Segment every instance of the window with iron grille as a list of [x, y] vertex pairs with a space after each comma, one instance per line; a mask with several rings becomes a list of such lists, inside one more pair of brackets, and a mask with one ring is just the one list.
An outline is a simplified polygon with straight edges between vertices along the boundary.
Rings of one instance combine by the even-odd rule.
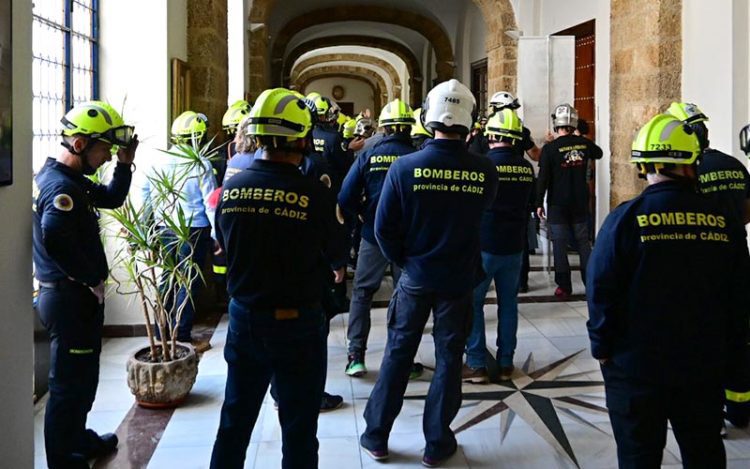
[[56, 156], [59, 151], [60, 118], [77, 103], [98, 98], [98, 0], [33, 0], [33, 40], [32, 44], [33, 62], [33, 161], [35, 170], [39, 170], [48, 156]]

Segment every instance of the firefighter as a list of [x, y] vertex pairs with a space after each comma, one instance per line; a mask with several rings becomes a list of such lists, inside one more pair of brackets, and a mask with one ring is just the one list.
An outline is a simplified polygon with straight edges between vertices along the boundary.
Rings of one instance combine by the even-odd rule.
[[316, 468], [318, 464], [317, 420], [324, 388], [326, 359], [326, 336], [325, 315], [321, 304], [325, 271], [334, 271], [337, 282], [343, 282], [346, 252], [341, 241], [345, 234], [335, 217], [335, 201], [327, 188], [302, 174], [298, 168], [307, 150], [311, 119], [304, 103], [289, 90], [278, 88], [262, 92], [251, 111], [249, 130], [264, 153], [248, 169], [232, 177], [224, 187], [217, 211], [217, 233], [221, 247], [227, 252], [228, 264], [227, 280], [231, 299], [229, 308], [230, 322], [224, 354], [228, 367], [225, 397], [211, 461], [211, 468], [242, 468], [253, 428], [272, 377], [277, 394], [282, 437], [282, 468]]
[[484, 277], [481, 265], [480, 244], [480, 224], [484, 211], [494, 200], [497, 187], [497, 173], [490, 160], [468, 153], [464, 140], [473, 125], [476, 104], [471, 90], [453, 78], [438, 85], [429, 92], [423, 108], [423, 121], [435, 134], [435, 139], [422, 150], [396, 160], [388, 171], [375, 216], [375, 237], [386, 259], [401, 267], [402, 273], [389, 306], [387, 343], [378, 378], [364, 412], [367, 427], [360, 439], [361, 448], [376, 461], [388, 458], [388, 439], [394, 422], [401, 408], [412, 364], [430, 313], [434, 319], [433, 333], [435, 346], [436, 367], [425, 403], [423, 422], [426, 445], [422, 463], [428, 467], [435, 467], [452, 456], [457, 450], [457, 442], [450, 425], [461, 404], [461, 378], [462, 356], [472, 317], [472, 291]]
[[[111, 433], [99, 436], [92, 430], [86, 430], [87, 413], [92, 409], [98, 385], [104, 311], [105, 282], [109, 275], [107, 260], [101, 240], [98, 208], [114, 209], [122, 205], [129, 191], [134, 157], [139, 142], [132, 126], [127, 126], [117, 111], [105, 102], [91, 101], [76, 105], [63, 118], [62, 144], [65, 149], [56, 159], [49, 158], [35, 179], [33, 229], [33, 258], [40, 289], [37, 308], [40, 318], [50, 335], [49, 399], [46, 406], [44, 430], [47, 462], [49, 469], [88, 469], [88, 459], [101, 457], [115, 450], [118, 443], [117, 436]], [[98, 168], [111, 159], [116, 149], [117, 162], [111, 182], [106, 186], [94, 183], [86, 177], [94, 174]]]
[[497, 361], [501, 379], [509, 379], [514, 369], [513, 363], [518, 322], [518, 308], [517, 297], [527, 226], [527, 208], [534, 178], [533, 167], [515, 149], [518, 140], [523, 139], [522, 122], [512, 109], [504, 109], [491, 116], [488, 122], [486, 132], [490, 149], [488, 156], [497, 169], [499, 179], [497, 195], [491, 207], [485, 212], [481, 226], [481, 253], [483, 268], [487, 276], [474, 290], [473, 317], [472, 330], [466, 345], [467, 362], [462, 373], [463, 381], [479, 384], [487, 383], [490, 379], [487, 372], [484, 303], [490, 284], [494, 279], [497, 301]]
[[587, 275], [588, 327], [593, 357], [599, 360], [605, 384], [607, 406], [616, 442], [620, 468], [660, 468], [669, 422], [677, 440], [685, 467], [715, 468], [726, 467], [726, 455], [720, 434], [724, 401], [723, 385], [744, 355], [747, 343], [749, 301], [746, 292], [750, 267], [743, 229], [727, 209], [698, 194], [696, 164], [701, 153], [698, 139], [692, 129], [671, 115], [659, 114], [640, 129], [632, 145], [631, 160], [648, 183], [641, 195], [615, 208], [602, 224], [590, 261]]
[[[560, 136], [543, 147], [539, 165], [539, 174], [537, 184], [537, 214], [540, 219], [547, 219], [549, 234], [553, 247], [556, 289], [554, 295], [561, 300], [566, 300], [572, 293], [571, 269], [568, 262], [567, 251], [571, 229], [575, 238], [580, 260], [581, 276], [585, 284], [586, 267], [591, 248], [588, 233], [589, 189], [586, 179], [587, 166], [590, 159], [600, 159], [603, 155], [601, 148], [587, 138], [574, 135], [578, 120], [578, 113], [569, 103], [557, 106], [552, 117], [554, 130]], [[545, 194], [547, 207], [545, 211]]]
[[[338, 200], [339, 206], [351, 217], [362, 219], [361, 240], [352, 289], [347, 336], [349, 341], [348, 362], [345, 371], [347, 375], [354, 377], [362, 377], [367, 371], [365, 364], [365, 352], [371, 324], [370, 317], [373, 296], [378, 290], [384, 277], [388, 263], [376, 241], [374, 231], [375, 213], [388, 169], [401, 156], [414, 151], [410, 141], [410, 133], [414, 120], [411, 108], [403, 101], [396, 99], [384, 107], [381, 112], [379, 121], [386, 134], [385, 138], [371, 149], [360, 154], [353, 165], [344, 181]], [[394, 285], [398, 282], [399, 272], [398, 265], [391, 264]]]

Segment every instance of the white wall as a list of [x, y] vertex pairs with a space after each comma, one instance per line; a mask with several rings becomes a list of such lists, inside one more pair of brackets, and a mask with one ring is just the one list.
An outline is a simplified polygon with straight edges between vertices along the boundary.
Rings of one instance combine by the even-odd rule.
[[[139, 201], [140, 188], [144, 180], [143, 176], [150, 163], [169, 143], [171, 89], [170, 80], [171, 58], [187, 59], [187, 15], [186, 0], [170, 0], [166, 2], [155, 2], [148, 0], [131, 0], [127, 2], [101, 2], [100, 13], [101, 24], [100, 79], [101, 95], [118, 109], [123, 109], [125, 121], [135, 126], [141, 142], [136, 155], [136, 169], [130, 193], [134, 200]], [[115, 294], [110, 288], [106, 303], [105, 324], [142, 324], [142, 314], [137, 304], [132, 301], [133, 297]], [[111, 265], [116, 246], [111, 241], [106, 244]], [[149, 34], [133, 34], [133, 24]]]
[[[600, 225], [609, 211], [610, 191], [610, 133], [609, 124], [610, 114], [609, 103], [610, 81], [610, 2], [605, 0], [512, 0], [517, 22], [524, 35], [549, 35], [590, 20], [595, 20], [596, 36], [595, 60], [596, 64], [595, 86], [597, 143], [604, 151], [604, 158], [597, 163], [596, 180], [597, 201], [596, 208], [596, 224]], [[520, 96], [522, 103], [524, 96]]]
[[[34, 442], [32, 392], [33, 360], [33, 330], [31, 252], [31, 199], [32, 163], [30, 150], [32, 146], [32, 130], [31, 55], [31, 2], [24, 0], [12, 0], [12, 80], [13, 92], [12, 113], [13, 135], [13, 185], [0, 188], [0, 220], [4, 221], [0, 227], [0, 319], [0, 376], [4, 377], [0, 390], [0, 420], [3, 426], [3, 436], [0, 440], [1, 466], [11, 468], [34, 468]], [[6, 11], [0, 11], [1, 15], [8, 15]]]
[[463, 13], [462, 21], [458, 21], [458, 28], [456, 36], [455, 45], [456, 75], [457, 79], [468, 86], [470, 86], [471, 74], [471, 64], [486, 57], [486, 45], [485, 40], [486, 34], [485, 21], [479, 8], [472, 2], [468, 2]]
[[683, 0], [683, 53], [682, 100], [697, 104], [710, 119], [709, 124], [711, 146], [745, 160], [739, 148], [737, 134], [748, 121], [748, 5], [746, 0], [715, 0], [708, 2], [697, 0]]
[[249, 87], [249, 73], [248, 64], [249, 60], [248, 37], [248, 19], [249, 11], [246, 0], [228, 0], [228, 12], [227, 16], [228, 26], [228, 105], [239, 99], [243, 99], [245, 92]]
[[326, 96], [330, 96], [333, 86], [338, 85], [345, 87], [345, 95], [341, 102], [354, 102], [354, 112], [355, 114], [367, 108], [374, 110], [373, 90], [366, 84], [357, 80], [346, 78], [322, 78], [324, 79], [314, 80], [301, 92], [306, 95], [314, 91]]

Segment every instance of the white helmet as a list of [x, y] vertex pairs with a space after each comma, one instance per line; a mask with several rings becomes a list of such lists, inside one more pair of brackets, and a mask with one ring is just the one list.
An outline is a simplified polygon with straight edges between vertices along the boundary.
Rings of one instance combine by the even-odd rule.
[[490, 99], [489, 104], [493, 111], [497, 112], [505, 108], [513, 109], [517, 109], [521, 107], [517, 99], [510, 92], [504, 91], [499, 91], [501, 92], [494, 93]]
[[568, 127], [576, 128], [578, 124], [578, 111], [569, 104], [565, 103], [557, 106], [553, 114], [551, 115], [553, 124], [553, 128]]
[[468, 134], [473, 124], [476, 101], [470, 90], [464, 85], [455, 79], [451, 79], [435, 86], [428, 94], [424, 103], [421, 118], [424, 125], [428, 129], [451, 133]]

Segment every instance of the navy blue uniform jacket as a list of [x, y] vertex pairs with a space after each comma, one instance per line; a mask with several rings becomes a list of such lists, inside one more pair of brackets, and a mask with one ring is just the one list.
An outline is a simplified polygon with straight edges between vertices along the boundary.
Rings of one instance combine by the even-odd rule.
[[328, 167], [329, 173], [332, 180], [334, 192], [338, 193], [343, 180], [351, 166], [353, 157], [346, 147], [342, 136], [335, 127], [323, 126], [317, 126], [313, 128], [313, 136], [315, 151], [322, 155]]
[[499, 183], [496, 197], [492, 205], [484, 214], [481, 227], [481, 250], [496, 255], [508, 255], [523, 252], [528, 220], [528, 203], [534, 179], [534, 172], [531, 164], [527, 161], [512, 147], [502, 147], [489, 150], [487, 156], [492, 162], [497, 170]]
[[741, 356], [743, 345], [747, 343], [748, 316], [748, 253], [741, 227], [735, 223], [732, 216], [712, 200], [697, 193], [693, 187], [675, 182], [663, 182], [646, 188], [640, 196], [617, 207], [606, 219], [600, 231], [588, 265], [586, 290], [589, 310], [588, 328], [594, 358], [609, 358], [629, 376], [658, 384], [683, 385], [698, 381], [721, 379], [732, 361]]
[[376, 209], [387, 173], [391, 165], [399, 156], [415, 152], [408, 136], [406, 138], [395, 135], [385, 137], [372, 148], [359, 154], [346, 177], [338, 197], [338, 203], [343, 210], [354, 216], [362, 215], [363, 222], [362, 231], [362, 237], [371, 243], [375, 244], [374, 226]]
[[743, 224], [746, 200], [750, 198], [750, 176], [744, 164], [734, 157], [713, 149], [708, 149], [703, 153], [701, 162], [698, 166], [699, 186], [702, 193], [716, 197], [721, 204], [731, 208], [738, 221]]
[[332, 193], [320, 182], [304, 175], [294, 165], [264, 160], [255, 160], [249, 169], [235, 175], [224, 185], [217, 212], [217, 237], [228, 258], [227, 285], [230, 296], [248, 307], [259, 308], [304, 307], [319, 303], [323, 290], [323, 282], [330, 274], [327, 270], [345, 265], [347, 258], [345, 231], [335, 218], [335, 203]]
[[49, 157], [35, 179], [33, 210], [33, 258], [36, 271], [35, 276], [39, 281], [52, 282], [69, 278], [91, 287], [95, 286], [108, 277], [108, 265], [100, 237], [99, 216], [97, 208], [113, 209], [122, 205], [128, 194], [132, 175], [131, 165], [117, 163], [111, 182], [107, 186], [94, 183], [81, 173]]
[[451, 296], [458, 296], [475, 287], [485, 277], [481, 265], [480, 242], [480, 227], [483, 211], [493, 203], [497, 189], [497, 172], [489, 159], [468, 153], [462, 140], [437, 139], [428, 143], [424, 149], [396, 160], [388, 172], [376, 213], [375, 236], [386, 258], [402, 267], [415, 284]]

